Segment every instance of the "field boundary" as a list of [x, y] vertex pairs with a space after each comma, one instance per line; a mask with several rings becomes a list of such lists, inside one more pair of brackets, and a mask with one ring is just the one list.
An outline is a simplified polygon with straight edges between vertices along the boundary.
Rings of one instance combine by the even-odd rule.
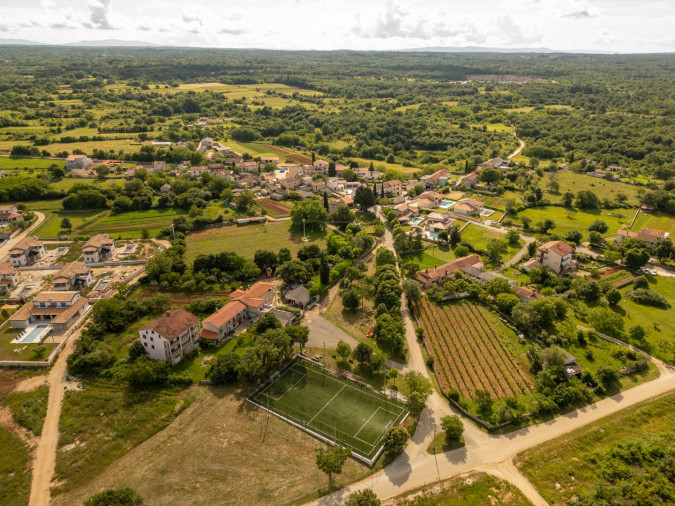
[[[328, 444], [335, 446], [337, 443], [328, 437], [302, 423], [298, 423], [285, 414], [269, 408], [253, 399], [263, 392], [277, 380], [268, 379], [265, 386], [246, 398], [247, 401], [270, 414], [275, 416], [295, 427]], [[374, 456], [369, 458], [357, 452], [354, 448], [350, 448], [351, 456], [357, 460], [371, 467], [372, 467], [384, 451], [384, 446], [382, 442], [385, 435], [384, 432], [376, 442], [371, 445], [363, 440], [363, 442], [374, 448], [378, 448]], [[291, 363], [280, 371], [282, 374], [293, 367], [298, 359], [325, 370], [324, 365], [309, 359], [301, 355], [297, 354], [291, 358]], [[405, 416], [397, 423], [404, 423], [409, 416], [409, 412], [405, 412]], [[342, 392], [349, 383], [344, 383], [338, 393]], [[344, 381], [351, 381], [345, 377]], [[353, 435], [354, 439], [361, 440]], [[379, 408], [371, 416], [378, 412]], [[334, 374], [329, 371], [332, 377]], [[340, 381], [334, 378], [329, 378], [338, 381]], [[330, 400], [327, 404], [326, 405], [330, 404]], [[392, 401], [392, 403], [399, 401]]]

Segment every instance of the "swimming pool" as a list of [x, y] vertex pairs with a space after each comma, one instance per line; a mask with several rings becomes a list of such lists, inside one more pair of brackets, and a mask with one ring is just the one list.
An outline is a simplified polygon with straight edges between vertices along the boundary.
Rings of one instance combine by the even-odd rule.
[[443, 200], [439, 205], [440, 208], [447, 209], [450, 207], [454, 206], [456, 203], [456, 201], [448, 200]]
[[413, 219], [412, 219], [410, 223], [413, 225], [416, 225], [423, 221], [425, 219], [422, 217], [417, 217]]
[[16, 343], [29, 344], [41, 341], [42, 337], [45, 335], [47, 330], [50, 326], [49, 324], [39, 324], [34, 327], [26, 329], [13, 340], [12, 339], [12, 343]]
[[434, 239], [438, 239], [438, 235], [435, 233], [429, 233], [428, 231], [427, 236], [429, 238]]

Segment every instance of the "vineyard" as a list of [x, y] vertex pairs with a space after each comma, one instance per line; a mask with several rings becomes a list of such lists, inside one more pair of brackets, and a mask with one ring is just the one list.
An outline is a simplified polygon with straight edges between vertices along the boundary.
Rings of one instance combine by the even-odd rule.
[[533, 390], [533, 378], [529, 372], [525, 356], [519, 348], [514, 334], [496, 316], [483, 306], [465, 301], [437, 306], [424, 298], [415, 308], [419, 325], [424, 329], [424, 344], [434, 361], [434, 369], [444, 393], [454, 388], [465, 398], [472, 397], [476, 389], [484, 390], [490, 393], [493, 398], [500, 398], [519, 395]]

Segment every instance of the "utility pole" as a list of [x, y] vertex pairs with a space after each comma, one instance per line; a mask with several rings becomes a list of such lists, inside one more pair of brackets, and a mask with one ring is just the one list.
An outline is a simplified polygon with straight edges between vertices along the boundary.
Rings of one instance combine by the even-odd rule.
[[305, 221], [306, 221], [304, 217], [303, 219], [303, 241], [306, 241], [306, 236], [305, 225]]
[[436, 447], [436, 425], [434, 420], [432, 423], [433, 424], [434, 436], [434, 454], [435, 462], [437, 470], [437, 476], [439, 482], [440, 480], [440, 473], [438, 465]]

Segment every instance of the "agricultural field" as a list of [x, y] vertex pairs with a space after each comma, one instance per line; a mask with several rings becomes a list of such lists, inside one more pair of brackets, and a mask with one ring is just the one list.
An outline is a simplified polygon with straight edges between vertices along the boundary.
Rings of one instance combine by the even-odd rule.
[[562, 195], [568, 191], [576, 195], [577, 192], [583, 190], [591, 190], [602, 200], [609, 199], [615, 202], [620, 194], [624, 195], [626, 199], [620, 199], [634, 205], [638, 205], [638, 191], [640, 187], [616, 181], [608, 181], [581, 173], [577, 173], [571, 170], [560, 170], [555, 173], [555, 179], [559, 185], [559, 191], [555, 194], [548, 192], [548, 186], [551, 179], [551, 173], [546, 173], [539, 181], [539, 187], [547, 192], [546, 197], [549, 201], [557, 203], [562, 200]]
[[536, 229], [536, 223], [550, 218], [555, 224], [555, 228], [551, 229], [551, 232], [564, 237], [569, 232], [575, 230], [583, 232], [586, 239], [588, 236], [588, 228], [595, 220], [600, 219], [606, 222], [609, 228], [605, 236], [611, 236], [615, 235], [618, 229], [629, 224], [635, 211], [631, 209], [599, 210], [582, 210], [554, 206], [530, 208], [521, 211], [513, 222], [520, 222], [523, 217], [528, 217], [531, 221], [531, 227]]
[[408, 413], [405, 407], [368, 388], [338, 377], [319, 366], [304, 360], [298, 359], [281, 372], [280, 376], [267, 386], [251, 396], [251, 400], [259, 406], [267, 409], [311, 432], [317, 433], [329, 440], [344, 445], [367, 461], [374, 462], [382, 446], [382, 440], [387, 429], [403, 421]]
[[45, 169], [53, 165], [61, 168], [65, 168], [65, 160], [61, 159], [24, 158], [10, 157], [0, 156], [0, 170], [4, 170], [6, 171], [16, 169]]
[[488, 391], [494, 399], [521, 395], [533, 390], [533, 381], [522, 346], [518, 344], [515, 333], [500, 322], [497, 316], [482, 306], [465, 301], [438, 306], [424, 299], [416, 305], [417, 322], [424, 330], [424, 344], [434, 361], [434, 367], [442, 390], [445, 394], [452, 389], [457, 390], [463, 398], [470, 398], [476, 389]]
[[596, 281], [600, 281], [609, 282], [615, 287], [624, 283], [629, 282], [635, 278], [633, 274], [625, 269], [619, 267], [615, 267], [602, 272]]
[[228, 250], [251, 259], [257, 249], [267, 249], [278, 252], [282, 248], [287, 248], [294, 254], [305, 244], [317, 243], [321, 246], [326, 233], [322, 231], [307, 232], [308, 243], [302, 242], [302, 231], [291, 230], [291, 221], [275, 221], [262, 225], [247, 225], [239, 226], [235, 225], [226, 227], [210, 229], [189, 234], [187, 242], [186, 260], [190, 265], [199, 254], [206, 254]]
[[[80, 228], [84, 227], [85, 225], [105, 216], [109, 215], [109, 211], [57, 211], [50, 214], [46, 215], [45, 221], [35, 230], [34, 235], [41, 239], [52, 239], [64, 235], [77, 234]], [[61, 229], [61, 223], [64, 218], [68, 218], [71, 223], [72, 227], [71, 232]]]
[[517, 487], [509, 482], [485, 473], [472, 472], [467, 474], [460, 475], [441, 482], [416, 489], [386, 500], [382, 502], [383, 506], [462, 506], [466, 505], [479, 506], [531, 506], [530, 502]]
[[260, 206], [274, 216], [279, 215], [285, 215], [289, 214], [291, 207], [288, 203], [283, 202], [279, 202], [266, 198], [264, 198], [257, 201]]
[[594, 495], [598, 492], [615, 500], [614, 504], [667, 504], [672, 502], [673, 484], [663, 473], [672, 470], [673, 436], [673, 413], [675, 409], [675, 394], [669, 393], [655, 400], [642, 403], [614, 414], [553, 440], [520, 453], [515, 460], [515, 464], [537, 489], [547, 502], [554, 505], [569, 504], [585, 498], [584, 504], [610, 503]]

